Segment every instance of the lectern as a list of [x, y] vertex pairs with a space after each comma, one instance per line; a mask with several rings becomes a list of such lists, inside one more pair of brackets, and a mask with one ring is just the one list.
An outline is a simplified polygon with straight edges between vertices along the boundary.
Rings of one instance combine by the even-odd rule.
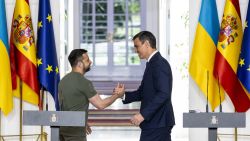
[[244, 113], [221, 113], [223, 112], [217, 113], [214, 112], [210, 113], [183, 113], [183, 127], [186, 128], [208, 128], [208, 137], [209, 141], [217, 141], [217, 128], [242, 128], [246, 126], [246, 114]]
[[51, 141], [59, 141], [59, 127], [62, 126], [85, 126], [85, 112], [77, 111], [23, 111], [23, 124], [26, 125], [37, 125], [50, 126], [51, 128]]

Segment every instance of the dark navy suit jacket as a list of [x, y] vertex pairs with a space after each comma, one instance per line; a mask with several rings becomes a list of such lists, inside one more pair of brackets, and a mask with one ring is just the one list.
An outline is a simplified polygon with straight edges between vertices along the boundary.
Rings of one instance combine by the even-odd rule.
[[141, 101], [140, 112], [144, 118], [144, 121], [140, 124], [141, 130], [156, 128], [167, 127], [175, 125], [174, 113], [171, 100], [172, 84], [172, 73], [171, 68], [167, 60], [162, 57], [158, 51], [150, 60], [147, 64], [143, 77], [140, 87], [136, 91], [130, 92], [125, 92], [125, 100], [122, 102], [125, 104], [130, 103], [136, 101]]

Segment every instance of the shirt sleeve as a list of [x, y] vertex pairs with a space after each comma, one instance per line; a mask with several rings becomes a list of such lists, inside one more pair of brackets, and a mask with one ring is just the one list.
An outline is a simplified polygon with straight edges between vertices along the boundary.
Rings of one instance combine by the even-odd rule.
[[85, 86], [84, 85], [83, 90], [88, 99], [96, 95], [97, 93], [91, 81], [87, 80], [86, 80], [84, 84]]

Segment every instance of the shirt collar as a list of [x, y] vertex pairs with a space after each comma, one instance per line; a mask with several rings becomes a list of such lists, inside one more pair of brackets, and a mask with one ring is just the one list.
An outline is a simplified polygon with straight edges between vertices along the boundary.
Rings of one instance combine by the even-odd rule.
[[148, 63], [152, 57], [159, 51], [155, 50], [149, 57], [147, 60]]

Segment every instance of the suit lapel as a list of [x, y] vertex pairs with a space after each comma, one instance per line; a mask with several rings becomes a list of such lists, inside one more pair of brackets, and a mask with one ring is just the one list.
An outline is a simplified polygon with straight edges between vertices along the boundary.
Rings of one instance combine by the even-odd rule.
[[143, 75], [142, 84], [144, 83], [144, 79], [146, 74], [150, 67], [150, 64], [154, 62], [155, 61], [157, 61], [158, 57], [159, 59], [160, 54], [158, 51], [150, 60], [150, 61], [146, 63], [146, 67]]

